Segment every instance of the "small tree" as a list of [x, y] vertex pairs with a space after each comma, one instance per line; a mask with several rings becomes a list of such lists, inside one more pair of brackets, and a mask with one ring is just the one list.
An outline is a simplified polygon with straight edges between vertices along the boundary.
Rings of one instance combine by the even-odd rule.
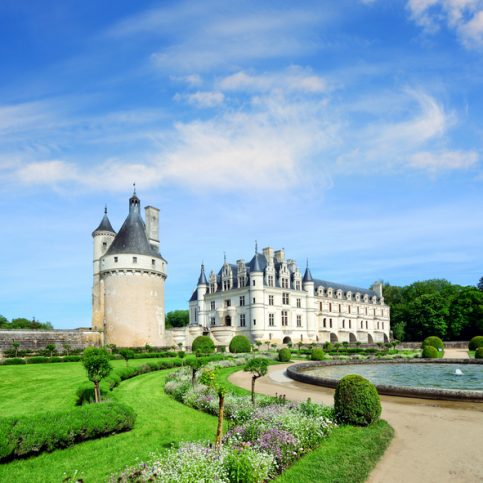
[[82, 362], [87, 372], [88, 379], [94, 384], [95, 402], [98, 403], [101, 401], [100, 386], [100, 381], [109, 375], [112, 370], [112, 366], [110, 365], [108, 352], [103, 348], [89, 347], [84, 350], [82, 358]]
[[200, 381], [203, 384], [215, 390], [218, 396], [219, 401], [218, 422], [215, 440], [215, 447], [218, 451], [221, 448], [223, 432], [224, 408], [224, 403], [226, 392], [226, 388], [221, 384], [216, 381], [216, 375], [215, 371], [211, 370], [205, 370], [202, 375]]
[[273, 343], [272, 345], [271, 343], [271, 347], [276, 350], [277, 348], [277, 344]]
[[52, 357], [55, 350], [56, 350], [56, 346], [53, 344], [49, 344], [46, 346], [46, 350], [49, 352], [50, 356], [51, 357]]
[[265, 343], [267, 346], [267, 351], [269, 351], [270, 347], [270, 345], [271, 341], [269, 340], [267, 341], [265, 341]]
[[379, 349], [382, 349], [383, 345], [383, 343], [381, 342], [377, 342], [377, 347], [378, 345]]
[[192, 371], [192, 386], [194, 386], [195, 385], [196, 377], [197, 372], [202, 368], [205, 363], [203, 359], [197, 358], [193, 358], [195, 359], [189, 358], [191, 359], [187, 359], [187, 364], [191, 367]]
[[302, 341], [298, 341], [300, 342], [297, 342], [298, 348], [299, 355], [300, 354], [301, 348], [303, 344]]
[[336, 350], [336, 351], [338, 354], [341, 344], [338, 342], [334, 344], [334, 346]]
[[119, 353], [124, 360], [125, 360], [126, 366], [127, 368], [129, 359], [134, 359], [135, 356], [134, 351], [130, 349], [124, 348], [119, 351]]
[[258, 340], [256, 341], [255, 342], [256, 345], [259, 349], [262, 344], [262, 342]]
[[348, 341], [344, 341], [343, 343], [342, 341], [342, 344], [345, 350], [346, 349], [349, 347], [349, 343]]
[[12, 340], [12, 347], [15, 351], [15, 357], [19, 356], [18, 355], [18, 350], [20, 346], [20, 343], [14, 340]]
[[64, 343], [63, 346], [63, 352], [67, 355], [69, 355], [69, 353], [71, 349], [71, 348], [70, 344], [66, 343]]
[[361, 342], [360, 341], [356, 341], [356, 343], [355, 343], [357, 347], [360, 347], [361, 346]]
[[145, 347], [145, 352], [152, 352], [153, 348], [148, 344], [146, 342]]
[[251, 383], [251, 397], [253, 406], [255, 406], [255, 383], [257, 379], [261, 377], [266, 375], [268, 371], [268, 360], [264, 358], [253, 358], [248, 361], [244, 368], [244, 371], [251, 372], [252, 376]]

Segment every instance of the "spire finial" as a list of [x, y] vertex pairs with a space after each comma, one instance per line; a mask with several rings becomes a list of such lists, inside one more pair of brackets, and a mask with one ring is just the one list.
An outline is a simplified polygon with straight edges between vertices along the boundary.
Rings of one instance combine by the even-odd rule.
[[104, 212], [106, 215], [108, 211], [107, 210], [107, 203], [105, 206]]
[[137, 183], [133, 182], [133, 195], [136, 195], [136, 184]]
[[309, 266], [309, 260], [307, 257], [306, 262], [306, 268], [310, 267]]
[[255, 254], [259, 253], [258, 252], [258, 244], [256, 239], [255, 241]]
[[227, 262], [226, 256], [226, 252], [224, 250], [224, 264], [228, 263]]

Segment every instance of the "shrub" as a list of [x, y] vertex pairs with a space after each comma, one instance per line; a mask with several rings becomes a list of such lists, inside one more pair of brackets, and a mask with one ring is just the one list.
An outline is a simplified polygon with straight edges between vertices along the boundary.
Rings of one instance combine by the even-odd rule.
[[21, 358], [8, 358], [3, 360], [3, 365], [19, 365], [26, 364], [26, 360]]
[[48, 362], [55, 363], [63, 362], [63, 358], [62, 358], [58, 356], [52, 356], [51, 358], [50, 356], [50, 361]]
[[423, 349], [422, 354], [422, 358], [440, 358], [440, 356], [437, 349], [435, 347], [431, 346], [425, 346]]
[[279, 350], [278, 355], [278, 360], [281, 362], [289, 362], [291, 358], [291, 353], [289, 349], [287, 348], [283, 348]]
[[82, 357], [74, 355], [70, 355], [68, 356], [64, 356], [64, 359], [63, 357], [64, 362], [78, 362], [82, 359], [80, 358]]
[[340, 423], [364, 426], [368, 425], [378, 420], [381, 413], [381, 404], [379, 395], [376, 388], [371, 382], [359, 375], [347, 375], [340, 380], [336, 388], [334, 398], [334, 409], [336, 418]]
[[120, 432], [132, 429], [135, 419], [135, 412], [129, 407], [119, 403], [108, 402], [100, 404], [86, 406], [65, 412], [50, 412], [33, 415], [17, 417], [0, 418], [0, 462], [52, 451], [59, 448], [65, 448], [82, 441]]
[[236, 335], [238, 336], [233, 337], [229, 345], [229, 349], [230, 353], [246, 353], [250, 352], [252, 348], [249, 340], [246, 336], [240, 335]]
[[257, 483], [267, 480], [274, 464], [273, 457], [264, 452], [256, 451], [251, 448], [245, 448], [240, 450], [236, 449], [229, 452], [226, 456], [224, 461], [224, 465], [228, 474], [229, 481], [235, 483]]
[[483, 347], [483, 336], [474, 336], [469, 342], [469, 347], [468, 345], [469, 350], [475, 350], [480, 347]]
[[196, 353], [207, 354], [214, 352], [215, 348], [213, 340], [208, 336], [199, 336], [194, 339], [192, 346], [192, 352]]
[[324, 351], [320, 348], [314, 348], [311, 353], [311, 360], [316, 361], [320, 361], [324, 359], [325, 359], [325, 355]]
[[325, 342], [323, 345], [323, 350], [327, 352], [330, 352], [334, 350], [333, 346], [331, 342]]
[[104, 348], [89, 347], [84, 350], [82, 358], [82, 362], [87, 372], [87, 376], [90, 381], [93, 382], [95, 390], [95, 400], [98, 404], [101, 400], [101, 394], [99, 386], [101, 380], [109, 375], [112, 371], [112, 367], [109, 362], [109, 355]]
[[483, 346], [481, 346], [477, 348], [475, 352], [475, 358], [478, 359], [483, 359]]
[[432, 336], [425, 338], [422, 344], [423, 351], [426, 346], [429, 346], [434, 347], [437, 351], [439, 359], [440, 357], [441, 359], [444, 355], [444, 343], [439, 337], [433, 336]]
[[33, 364], [46, 363], [50, 362], [50, 358], [42, 356], [34, 356], [36, 357], [31, 357], [26, 360], [27, 363], [29, 364]]

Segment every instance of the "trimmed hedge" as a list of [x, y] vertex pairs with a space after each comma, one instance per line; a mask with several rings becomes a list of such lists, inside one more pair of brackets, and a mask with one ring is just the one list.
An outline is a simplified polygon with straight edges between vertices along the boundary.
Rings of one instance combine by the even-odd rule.
[[2, 365], [19, 365], [26, 364], [26, 360], [22, 358], [7, 358], [2, 361]]
[[375, 386], [371, 382], [359, 375], [347, 375], [340, 380], [337, 385], [334, 396], [334, 407], [335, 415], [338, 421], [343, 424], [349, 424], [361, 426], [366, 426], [378, 420], [381, 413], [381, 406], [380, 397]]
[[0, 365], [14, 365], [31, 364], [50, 363], [73, 362], [77, 362], [81, 360], [81, 356], [71, 355], [73, 356], [66, 356], [62, 357], [56, 356], [51, 357], [43, 356], [35, 356], [23, 358], [18, 357], [16, 358], [8, 358], [1, 361], [0, 359]]
[[0, 418], [0, 462], [39, 454], [71, 446], [79, 442], [133, 429], [136, 415], [130, 407], [116, 402], [106, 402], [73, 409], [66, 412], [50, 412], [33, 415], [17, 417]]
[[311, 356], [311, 360], [316, 361], [320, 361], [325, 359], [325, 355], [324, 351], [320, 348], [314, 348], [312, 351]]
[[289, 362], [291, 358], [291, 353], [290, 349], [286, 348], [283, 348], [279, 350], [278, 355], [278, 360], [281, 362]]
[[246, 336], [241, 335], [237, 335], [232, 338], [229, 345], [229, 349], [230, 353], [246, 353], [251, 352], [252, 348], [251, 344], [249, 340]]
[[445, 347], [443, 341], [438, 337], [434, 336], [430, 336], [423, 340], [422, 347], [423, 350], [428, 346], [434, 347], [437, 351], [438, 355], [438, 358], [442, 358], [444, 355], [444, 349]]
[[483, 336], [474, 336], [469, 342], [469, 347], [468, 345], [469, 350], [475, 350], [480, 347], [483, 347]]
[[428, 345], [423, 348], [422, 354], [422, 358], [439, 358], [441, 357], [440, 354], [436, 348]]
[[477, 348], [475, 352], [475, 358], [478, 359], [483, 359], [483, 346], [481, 346]]
[[208, 336], [199, 336], [194, 339], [192, 346], [192, 352], [195, 353], [207, 354], [211, 353], [215, 351], [215, 346], [213, 340]]

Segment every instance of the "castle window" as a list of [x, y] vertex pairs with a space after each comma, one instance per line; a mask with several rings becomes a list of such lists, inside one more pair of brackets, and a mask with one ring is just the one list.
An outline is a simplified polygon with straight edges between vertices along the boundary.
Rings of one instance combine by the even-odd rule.
[[322, 311], [323, 310], [323, 306], [322, 302], [319, 302], [319, 311]]
[[365, 328], [364, 327], [363, 325], [364, 325], [363, 321], [361, 321], [361, 329]]
[[215, 301], [211, 301], [211, 310], [215, 310]]
[[102, 245], [103, 249], [106, 249], [107, 247], [107, 242], [103, 242]]
[[351, 329], [351, 320], [349, 320], [349, 329]]
[[301, 299], [299, 298], [296, 299], [296, 304], [297, 308], [301, 308]]
[[195, 307], [194, 312], [194, 321], [197, 322], [197, 310]]
[[365, 311], [365, 315], [368, 315], [368, 310], [366, 306]]
[[252, 283], [253, 286], [257, 285], [256, 284], [256, 280], [253, 280]]
[[368, 329], [368, 322], [366, 319], [366, 329]]
[[239, 286], [241, 287], [245, 286], [245, 278], [244, 276], [240, 276], [239, 279]]
[[351, 307], [349, 304], [348, 308], [348, 312], [350, 315], [351, 311]]
[[155, 267], [155, 259], [152, 259], [152, 267]]
[[281, 284], [282, 288], [289, 288], [288, 283], [288, 279], [286, 278], [282, 278], [281, 280]]
[[331, 317], [329, 321], [330, 327], [331, 329], [333, 326]]
[[301, 290], [301, 286], [300, 281], [297, 281], [295, 285], [296, 290], [300, 290], [299, 291]]
[[211, 317], [210, 321], [211, 319], [211, 325], [214, 326], [216, 322], [215, 321], [215, 317]]
[[254, 304], [256, 303], [256, 299], [254, 297], [252, 300], [253, 305]]
[[273, 287], [274, 285], [274, 279], [273, 275], [269, 275], [268, 278], [268, 286]]
[[275, 325], [274, 322], [274, 314], [269, 314], [269, 326], [272, 327]]
[[384, 330], [384, 322], [382, 322], [382, 330]]
[[326, 328], [326, 318], [324, 318], [323, 321], [323, 327]]
[[253, 325], [256, 325], [256, 319], [253, 319]]
[[302, 327], [302, 317], [301, 315], [297, 315], [297, 327]]
[[215, 291], [215, 285], [216, 284], [212, 283], [210, 285], [210, 293], [214, 293]]
[[245, 296], [240, 296], [240, 306], [245, 306]]
[[274, 304], [274, 297], [273, 295], [269, 295], [269, 305], [273, 306]]
[[373, 309], [373, 315], [376, 316], [376, 309]]
[[282, 311], [281, 314], [282, 322], [282, 326], [288, 326], [288, 312], [286, 311]]
[[342, 322], [342, 327], [344, 330], [345, 326], [345, 318]]
[[137, 262], [137, 257], [133, 257], [133, 263], [136, 264]]
[[114, 262], [117, 263], [118, 262], [118, 258], [116, 255], [114, 258]]
[[246, 323], [245, 314], [240, 314], [240, 327], [245, 327], [246, 325]]
[[333, 304], [329, 303], [329, 312], [332, 312], [332, 305]]
[[225, 307], [230, 307], [231, 305], [231, 299], [226, 299], [225, 302]]
[[339, 313], [341, 313], [342, 312], [341, 305], [340, 303], [338, 306]]
[[290, 304], [289, 303], [289, 293], [283, 293], [283, 299], [282, 303], [286, 305]]

